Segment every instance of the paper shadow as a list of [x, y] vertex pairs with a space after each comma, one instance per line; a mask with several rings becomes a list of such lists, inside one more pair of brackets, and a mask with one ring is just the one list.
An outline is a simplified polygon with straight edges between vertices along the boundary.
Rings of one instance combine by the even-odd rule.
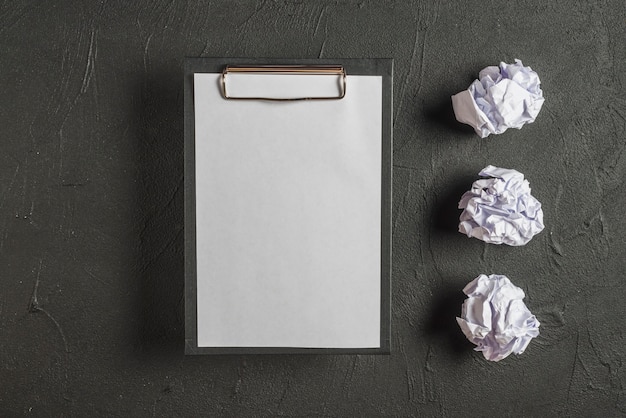
[[139, 83], [138, 125], [136, 158], [137, 164], [136, 198], [138, 202], [133, 222], [138, 232], [138, 257], [135, 268], [139, 286], [136, 304], [139, 318], [138, 344], [141, 351], [165, 354], [182, 354], [184, 346], [184, 190], [183, 181], [184, 158], [182, 66], [154, 74], [147, 74]]
[[476, 135], [474, 129], [468, 125], [457, 121], [455, 116], [451, 98], [454, 95], [468, 88], [476, 78], [482, 68], [489, 64], [471, 64], [468, 65], [469, 70], [458, 74], [460, 76], [452, 80], [447, 80], [440, 90], [442, 94], [437, 95], [438, 100], [425, 104], [424, 111], [425, 118], [430, 122], [436, 125], [467, 137], [473, 137]]
[[[462, 89], [455, 91], [449, 91], [445, 94], [437, 95], [438, 99], [430, 103], [426, 103], [424, 107], [424, 115], [428, 122], [456, 133], [464, 136], [471, 137], [476, 135], [472, 127], [463, 123], [457, 121], [454, 112], [452, 104], [451, 96], [462, 90]], [[454, 139], [458, 139], [456, 136]]]
[[439, 192], [430, 219], [432, 219], [432, 226], [436, 229], [438, 234], [444, 233], [447, 234], [458, 234], [459, 217], [462, 211], [461, 209], [458, 209], [458, 204], [463, 194], [470, 189], [472, 184], [476, 179], [476, 174], [468, 172], [464, 174], [459, 175], [455, 178], [439, 187]]
[[466, 297], [462, 291], [462, 287], [456, 286], [449, 284], [436, 289], [433, 293], [432, 303], [429, 310], [426, 326], [426, 334], [431, 338], [435, 339], [441, 346], [446, 348], [453, 355], [460, 356], [471, 351], [474, 346], [466, 339], [456, 321], [456, 317], [460, 316], [462, 304]]

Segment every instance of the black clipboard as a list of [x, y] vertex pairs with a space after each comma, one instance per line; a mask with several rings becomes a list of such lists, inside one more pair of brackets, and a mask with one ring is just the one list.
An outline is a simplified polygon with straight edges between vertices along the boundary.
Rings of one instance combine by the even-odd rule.
[[[213, 58], [188, 58], [185, 62], [185, 345], [185, 354], [386, 354], [390, 353], [392, 206], [392, 89], [393, 59], [284, 60]], [[297, 77], [311, 77], [326, 69], [333, 69], [335, 94], [317, 93], [317, 87], [291, 97], [265, 97], [270, 80], [280, 83], [288, 78], [265, 78], [259, 85], [263, 96], [238, 97], [228, 78], [234, 73], [291, 76], [294, 69]], [[328, 134], [321, 138], [309, 133], [316, 127], [338, 126], [354, 117], [355, 109], [368, 110], [377, 132], [362, 131], [370, 153], [362, 152], [372, 168], [372, 155], [377, 159], [376, 170], [367, 170], [359, 162], [359, 142], [351, 133], [337, 136], [335, 145]], [[302, 109], [294, 113], [304, 121], [302, 142], [297, 130], [284, 133], [294, 140], [274, 144], [275, 134], [264, 139], [278, 148], [266, 152], [257, 141], [270, 134], [261, 128], [294, 121], [285, 119], [290, 109]], [[314, 173], [294, 180], [273, 170], [302, 164], [295, 174], [317, 172], [320, 180], [307, 207], [298, 196], [310, 197], [294, 184], [316, 182]], [[323, 141], [343, 149], [350, 167], [326, 167], [339, 164], [324, 154]], [[354, 190], [362, 190], [356, 197], [370, 203], [375, 196], [377, 209], [356, 211], [350, 195]], [[292, 203], [290, 220], [274, 219], [274, 206], [278, 212]], [[329, 120], [317, 120], [323, 106], [334, 106]], [[325, 214], [336, 224], [315, 227], [314, 221]], [[306, 251], [311, 248], [326, 252], [331, 264]], [[332, 179], [336, 172], [349, 179], [339, 186]], [[315, 144], [317, 154], [303, 152], [307, 144]], [[362, 334], [340, 324], [353, 324], [364, 329]], [[350, 207], [352, 212], [335, 216], [343, 205]], [[251, 131], [244, 139], [240, 127], [248, 125]], [[277, 253], [273, 246], [291, 253], [283, 258]], [[372, 305], [374, 294], [377, 298], [377, 310], [362, 307]], [[249, 164], [236, 165], [245, 160], [260, 166], [248, 170]], [[246, 228], [263, 235], [246, 237]], [[361, 288], [371, 289], [363, 292], [363, 303], [358, 299]], [[294, 152], [293, 163], [283, 152]], [[272, 187], [272, 180], [284, 189], [278, 191]], [[353, 272], [363, 269], [363, 281]], [[298, 78], [294, 85], [310, 85]], [[267, 332], [257, 329], [270, 322]], [[233, 159], [230, 148], [241, 154]], [[231, 128], [240, 134], [228, 137]], [[281, 294], [291, 295], [282, 299], [272, 299]], [[289, 227], [283, 230], [281, 224], [290, 222]], [[307, 282], [297, 282], [305, 275]], [[347, 252], [346, 247], [358, 247]]]

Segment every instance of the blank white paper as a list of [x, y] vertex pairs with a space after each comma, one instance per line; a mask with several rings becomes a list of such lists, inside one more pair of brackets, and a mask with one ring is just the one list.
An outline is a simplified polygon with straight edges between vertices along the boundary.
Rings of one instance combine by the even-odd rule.
[[[219, 85], [221, 74], [197, 73], [194, 78], [196, 186], [197, 313], [198, 347], [380, 348], [381, 265], [382, 76], [347, 76], [347, 94], [343, 100], [284, 102], [224, 100], [221, 95]], [[288, 83], [296, 90], [301, 83], [306, 91], [307, 76], [289, 77]], [[332, 94], [336, 94], [336, 85], [331, 85]]]

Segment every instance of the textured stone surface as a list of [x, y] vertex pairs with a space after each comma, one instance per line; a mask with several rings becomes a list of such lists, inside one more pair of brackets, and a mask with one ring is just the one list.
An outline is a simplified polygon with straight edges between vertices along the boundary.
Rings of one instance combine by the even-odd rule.
[[[457, 416], [474, 407], [484, 416], [614, 416], [626, 414], [624, 354], [625, 281], [626, 131], [626, 29], [624, 1], [468, 1], [462, 6], [441, 1], [233, 1], [41, 2], [21, 0], [0, 5], [0, 133], [0, 380], [0, 415], [5, 416], [265, 416], [373, 416], [382, 415]], [[185, 56], [325, 57], [391, 57], [395, 59], [394, 240], [392, 356], [249, 356], [183, 357], [183, 136], [182, 63]], [[491, 246], [456, 233], [459, 198], [487, 163], [525, 172], [544, 208], [546, 229], [524, 248]], [[492, 365], [473, 352], [454, 321], [463, 300], [462, 287], [480, 273], [506, 274], [528, 294], [525, 302], [542, 323], [541, 334], [522, 355]], [[546, 102], [535, 124], [481, 140], [468, 127], [455, 123], [449, 96], [467, 87], [482, 67], [519, 58], [540, 74]]]

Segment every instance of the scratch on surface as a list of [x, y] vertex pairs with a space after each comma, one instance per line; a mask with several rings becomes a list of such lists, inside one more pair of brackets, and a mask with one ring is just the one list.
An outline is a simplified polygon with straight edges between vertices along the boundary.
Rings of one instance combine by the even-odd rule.
[[579, 353], [579, 346], [580, 336], [579, 332], [577, 332], [576, 337], [576, 347], [573, 361], [571, 369], [570, 377], [568, 386], [567, 397], [567, 405], [571, 404], [570, 403], [570, 399], [571, 391], [574, 379], [574, 376], [576, 368], [576, 364], [578, 363]]
[[36, 308], [44, 313], [48, 318], [52, 320], [60, 334], [62, 338], [64, 345], [65, 351], [66, 353], [70, 353], [66, 337], [60, 325], [56, 319], [46, 310], [40, 307]]
[[602, 245], [600, 246], [596, 246], [601, 251], [601, 256], [605, 259], [609, 258], [610, 249], [611, 251], [610, 244], [610, 240], [606, 237], [608, 236], [607, 232], [607, 228], [604, 216], [602, 212], [600, 212], [598, 218], [600, 225], [600, 237]]
[[[565, 241], [568, 242], [579, 237], [587, 237], [592, 243], [591, 251], [596, 255], [598, 259], [607, 259], [610, 252], [610, 242], [607, 236], [608, 232], [603, 213], [600, 211], [596, 215], [589, 220], [584, 222], [582, 226], [576, 229], [572, 234], [565, 238]], [[597, 237], [598, 241], [596, 243], [593, 237]]]
[[81, 87], [81, 93], [86, 93], [95, 70], [95, 63], [97, 54], [96, 31], [92, 28], [90, 37], [90, 41], [89, 48], [87, 56], [87, 61]]
[[8, 231], [5, 231], [5, 232], [0, 240], [0, 250], [1, 252], [4, 247], [4, 243], [6, 240], [8, 236]]
[[553, 266], [558, 270], [562, 269], [562, 264], [559, 258], [564, 256], [564, 252], [561, 244], [556, 239], [552, 230], [550, 230], [549, 239], [546, 243], [546, 253], [550, 263]]
[[[603, 189], [607, 190], [614, 189], [623, 184], [622, 174], [618, 168], [624, 167], [623, 166], [626, 144], [623, 139], [624, 123], [619, 123], [614, 115], [619, 113], [614, 109], [614, 112], [610, 115], [613, 125], [613, 130], [616, 140], [608, 153], [603, 158], [603, 160], [598, 169], [602, 176], [602, 181]], [[606, 107], [612, 109], [611, 105]]]
[[246, 27], [249, 22], [259, 14], [261, 10], [265, 7], [267, 1], [265, 0], [260, 3], [250, 15], [242, 22], [237, 26], [237, 30], [239, 30]]
[[424, 365], [424, 370], [428, 372], [434, 372], [434, 370], [431, 364], [431, 360], [433, 356], [433, 352], [431, 344], [430, 346], [429, 344], [428, 348]]
[[[320, 49], [318, 55], [318, 59], [322, 57], [325, 51], [325, 47], [327, 42], [328, 36], [328, 19], [327, 16], [324, 22], [324, 38], [320, 47]], [[328, 6], [324, 6], [324, 7], [320, 13], [316, 26], [313, 37], [315, 37], [318, 31], [321, 22], [322, 16], [324, 16], [327, 14], [325, 12]]]
[[170, 205], [174, 202], [178, 192], [183, 189], [182, 188], [183, 184], [184, 186], [184, 177], [185, 176], [181, 175], [175, 188], [171, 194], [170, 198], [167, 203], [163, 206], [163, 210], [167, 209]]
[[[418, 48], [418, 31], [416, 31], [416, 37], [411, 59], [409, 73], [404, 81], [400, 95], [400, 100], [397, 111], [394, 118], [394, 127], [400, 114], [405, 98], [405, 91], [409, 83], [413, 73], [413, 68], [415, 65], [416, 52]], [[427, 31], [425, 31], [421, 41], [422, 47], [421, 46], [419, 77], [417, 83], [416, 97], [419, 97], [422, 89], [425, 67], [424, 62], [426, 50]], [[409, 140], [405, 140], [398, 148], [398, 150], [402, 150], [409, 142]]]
[[281, 411], [279, 410], [281, 409], [287, 393], [290, 388], [290, 383], [288, 379], [286, 385], [286, 386], [283, 390], [277, 406], [277, 411]]
[[614, 114], [618, 116], [623, 122], [626, 122], [626, 117], [614, 103], [609, 103], [608, 102], [607, 107], [612, 110]]
[[247, 363], [245, 359], [242, 359], [239, 367], [238, 368], [238, 376], [234, 387], [232, 396], [233, 398], [237, 396], [240, 392], [243, 379], [247, 367]]
[[553, 232], [551, 231], [549, 236], [550, 238], [550, 247], [553, 253], [554, 254], [562, 257], [564, 256], [564, 252], [562, 247], [560, 243], [558, 242], [554, 236]]
[[313, 35], [314, 38], [316, 36], [320, 26], [321, 20], [324, 15], [326, 11], [328, 6], [326, 5], [324, 5], [319, 14], [318, 17], [315, 29]]
[[542, 109], [545, 109], [549, 115], [552, 122], [557, 122], [558, 118], [556, 113], [552, 110], [548, 104], [544, 103], [542, 106]]
[[437, 152], [436, 152], [432, 149], [431, 148], [430, 157], [430, 170], [433, 175], [435, 174], [436, 167], [440, 160], [440, 148], [438, 143], [436, 147]]
[[350, 370], [346, 369], [346, 372], [344, 376], [343, 389], [343, 394], [347, 394], [349, 387], [349, 385], [352, 381], [357, 365], [358, 359], [359, 359], [359, 355], [355, 355]]
[[43, 260], [40, 258], [39, 264], [39, 268], [37, 274], [36, 280], [34, 285], [33, 292], [30, 299], [28, 310], [31, 313], [43, 312], [55, 325], [63, 341], [66, 354], [70, 352], [68, 346], [67, 340], [63, 331], [60, 325], [56, 319], [46, 310], [40, 306], [38, 299], [38, 289], [40, 282], [40, 276], [42, 265]]
[[24, 179], [22, 187], [22, 196], [21, 207], [23, 208], [25, 206], [27, 190], [28, 179], [26, 175], [24, 175], [23, 179]]
[[400, 169], [412, 171], [419, 171], [419, 169], [415, 167], [406, 166], [400, 165], [395, 165], [394, 163], [393, 168], [396, 169]]
[[399, 205], [396, 211], [394, 211], [394, 217], [392, 231], [394, 235], [397, 228], [398, 221], [401, 213], [402, 208], [404, 208], [410, 191], [410, 187], [412, 183], [412, 170], [408, 170], [409, 176], [405, 192]]
[[90, 277], [99, 282], [108, 286], [112, 286], [111, 285], [110, 283], [103, 280], [98, 277], [90, 271], [84, 267], [82, 267], [82, 268]]
[[[322, 414], [327, 416], [328, 403], [328, 399], [333, 390], [332, 388], [335, 386], [336, 373], [332, 373], [331, 378], [331, 382], [325, 386], [324, 390], [322, 408]], [[334, 358], [329, 366], [329, 370], [338, 370], [337, 364], [337, 360], [338, 359]]]
[[[76, 47], [72, 47], [71, 42], [68, 40], [67, 44], [64, 50], [62, 59], [61, 68], [63, 76], [62, 77], [59, 84], [59, 90], [50, 97], [59, 97], [63, 98], [67, 96], [67, 92], [70, 87], [70, 83], [73, 78], [75, 70], [74, 60], [72, 58], [72, 51], [75, 50], [77, 54], [77, 58], [80, 58], [80, 52], [82, 50], [84, 35], [81, 29], [79, 33]], [[51, 113], [58, 115], [67, 100], [59, 100], [55, 110]], [[74, 34], [67, 34], [68, 38], [73, 41], [76, 38]], [[72, 103], [70, 103], [70, 110], [66, 113], [70, 114]]]
[[[431, 393], [429, 397], [432, 398], [432, 379], [427, 377], [426, 373], [421, 373], [422, 384], [420, 385], [421, 393], [421, 402], [423, 403], [427, 402], [427, 397], [426, 388], [427, 384]], [[431, 364], [431, 360], [433, 356], [433, 352], [431, 344], [428, 347], [424, 364], [424, 371], [428, 373], [433, 373], [434, 370]]]
[[420, 73], [418, 83], [417, 95], [419, 96], [420, 95], [423, 83], [425, 67], [424, 63], [425, 59], [426, 52], [426, 48], [428, 32], [426, 31], [425, 30], [422, 42], [421, 56], [420, 61]]
[[147, 74], [148, 72], [148, 58], [149, 46], [154, 33], [151, 33], [148, 37], [144, 48], [143, 59], [144, 69], [144, 73]]
[[484, 244], [483, 249], [481, 256], [481, 259], [484, 263], [486, 260], [486, 259], [488, 251], [488, 244]]
[[406, 351], [402, 337], [398, 336], [398, 342], [399, 350], [402, 355], [405, 365], [405, 376], [407, 392], [407, 397], [410, 402], [413, 399], [415, 382], [413, 376], [412, 378]]
[[7, 188], [4, 192], [0, 204], [0, 209], [3, 207], [6, 200], [7, 193], [11, 190], [15, 182], [18, 173], [20, 168], [20, 164], [18, 162], [13, 176]]
[[[91, 79], [95, 77], [95, 61], [97, 54], [97, 46], [96, 31], [92, 27], [90, 39], [90, 43], [87, 54], [87, 62], [80, 89], [72, 100], [60, 101], [54, 113], [56, 114], [60, 113], [63, 102], [68, 103], [67, 108], [58, 129], [59, 143], [58, 149], [59, 151], [59, 159], [58, 178], [61, 179], [63, 174], [65, 145], [64, 130], [66, 124], [75, 106], [77, 105], [80, 98], [87, 90], [90, 85]], [[61, 85], [59, 95], [63, 97], [67, 95], [71, 80], [73, 76], [75, 66], [71, 64], [66, 72], [64, 72], [64, 77], [61, 81]], [[77, 49], [77, 59], [80, 58], [80, 53], [83, 45], [84, 31], [81, 30], [79, 35]], [[64, 52], [62, 67], [63, 68], [67, 59]], [[67, 56], [71, 48], [69, 46], [66, 48]], [[95, 96], [97, 106], [97, 93]], [[97, 112], [95, 117], [99, 118]]]
[[[587, 327], [587, 336], [589, 344], [594, 352], [595, 356], [599, 363], [608, 369], [609, 373], [611, 372], [611, 364], [608, 362], [602, 359], [601, 354], [601, 352], [596, 345], [593, 338], [592, 339], [591, 334], [589, 330], [589, 324]], [[585, 371], [586, 371], [589, 376], [589, 373], [587, 369], [584, 365], [585, 364], [581, 362]], [[587, 308], [587, 316], [588, 314], [588, 306]]]
[[555, 201], [555, 213], [556, 213], [555, 217], [553, 221], [556, 221], [558, 217], [560, 204], [561, 202], [562, 196], [564, 191], [562, 182], [560, 183], [558, 187], [556, 196]]
[[209, 41], [208, 38], [205, 42], [204, 46], [202, 50], [198, 55], [198, 56], [203, 57], [206, 52], [208, 51], [209, 45]]
[[566, 137], [560, 125], [556, 125], [557, 131], [559, 132], [559, 136], [561, 141], [561, 145], [563, 146], [563, 149], [566, 149], [567, 143]]
[[58, 178], [60, 179], [62, 178], [64, 162], [63, 161], [64, 149], [63, 128], [63, 124], [65, 123], [65, 119], [58, 133], [59, 135], [59, 161]]
[[[438, 0], [435, 3], [434, 7], [426, 6], [426, 3], [420, 3], [418, 9], [419, 9], [418, 18], [418, 26], [419, 30], [427, 30], [429, 27], [437, 22], [439, 15], [439, 10], [442, 3]], [[427, 10], [422, 10], [425, 6]]]
[[318, 54], [318, 59], [323, 57], [321, 56], [323, 55], [326, 43], [326, 38], [325, 38], [322, 43], [320, 49], [319, 53]]
[[413, 48], [409, 65], [409, 70], [407, 75], [403, 81], [402, 86], [400, 92], [400, 101], [399, 101], [394, 120], [394, 126], [396, 125], [397, 119], [401, 113], [402, 108], [404, 100], [406, 90], [412, 74], [415, 61], [417, 55], [417, 51], [419, 43], [419, 30], [416, 30]]
[[140, 236], [143, 236], [144, 232], [148, 229], [154, 217], [158, 216], [169, 207], [174, 202], [178, 192], [181, 190], [184, 183], [184, 176], [181, 175], [177, 184], [169, 199], [165, 205], [160, 205], [153, 213], [146, 217], [146, 219], [139, 233]]

